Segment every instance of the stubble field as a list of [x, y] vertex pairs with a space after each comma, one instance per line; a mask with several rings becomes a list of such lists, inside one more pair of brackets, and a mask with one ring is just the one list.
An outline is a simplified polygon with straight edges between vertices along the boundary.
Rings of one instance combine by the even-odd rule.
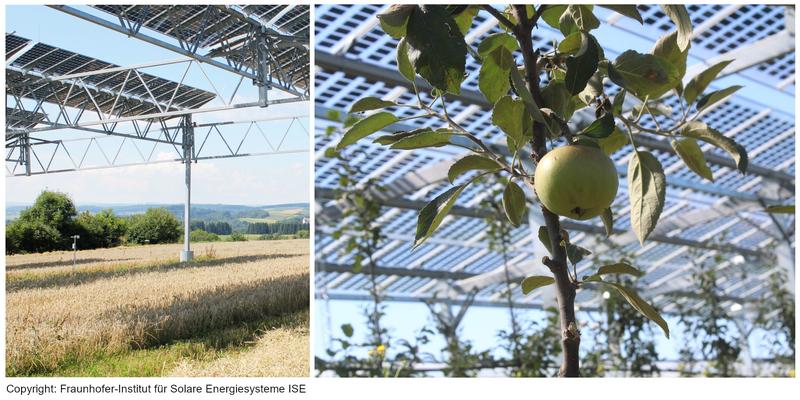
[[80, 251], [74, 268], [71, 252], [6, 256], [6, 374], [10, 376], [42, 375], [73, 376], [308, 376], [308, 326], [309, 280], [308, 240], [210, 243], [193, 245], [196, 260], [188, 264], [178, 263], [179, 245], [160, 245]]

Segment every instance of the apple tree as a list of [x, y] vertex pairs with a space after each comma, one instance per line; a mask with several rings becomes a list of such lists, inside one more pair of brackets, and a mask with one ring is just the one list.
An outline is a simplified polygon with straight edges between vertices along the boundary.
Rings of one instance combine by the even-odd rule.
[[[610, 207], [617, 192], [618, 174], [608, 155], [629, 144], [634, 148], [627, 164], [631, 227], [643, 245], [657, 224], [665, 202], [666, 178], [662, 165], [653, 154], [637, 146], [637, 136], [664, 136], [691, 171], [712, 182], [714, 178], [698, 142], [707, 142], [729, 153], [741, 174], [746, 172], [748, 161], [746, 149], [700, 120], [705, 110], [738, 90], [738, 86], [712, 91], [708, 86], [731, 61], [717, 63], [683, 84], [693, 25], [683, 5], [662, 5], [677, 29], [659, 39], [648, 54], [629, 49], [609, 60], [593, 31], [601, 25], [592, 5], [511, 5], [504, 8], [474, 5], [394, 5], [377, 17], [385, 33], [398, 40], [396, 56], [398, 72], [414, 86], [418, 102], [404, 105], [369, 96], [356, 101], [349, 112], [362, 117], [345, 131], [334, 151], [339, 151], [396, 123], [411, 119], [435, 119], [441, 122], [441, 129], [424, 128], [381, 135], [372, 140], [391, 149], [410, 150], [451, 145], [467, 148], [469, 154], [453, 162], [448, 175], [451, 182], [462, 182], [432, 199], [419, 213], [414, 247], [421, 245], [435, 232], [464, 189], [490, 173], [503, 175], [507, 182], [502, 197], [503, 211], [512, 225], [519, 226], [527, 212], [528, 200], [539, 200], [545, 224], [535, 233], [551, 254], [541, 259], [551, 275], [526, 277], [521, 286], [525, 294], [545, 285], [556, 285], [563, 360], [558, 376], [580, 376], [579, 346], [581, 337], [573, 304], [578, 290], [585, 286], [605, 286], [625, 299], [633, 308], [660, 327], [668, 338], [670, 329], [657, 310], [621, 281], [607, 279], [609, 275], [641, 276], [637, 267], [622, 261], [599, 266], [594, 274], [578, 278], [575, 265], [591, 252], [570, 242], [569, 233], [561, 227], [561, 218], [582, 219], [600, 217], [610, 235], [614, 224]], [[492, 105], [491, 122], [506, 135], [505, 152], [499, 150], [462, 126], [447, 112], [450, 95], [460, 93], [466, 74], [466, 61], [471, 57], [479, 63], [478, 88]], [[497, 20], [502, 29], [473, 46], [464, 39], [476, 14], [482, 10]], [[534, 48], [533, 32], [544, 24], [559, 30], [564, 36], [550, 52]], [[603, 5], [641, 23], [642, 17], [634, 5]], [[680, 112], [664, 113], [665, 100], [677, 96]], [[418, 76], [429, 84], [431, 102], [422, 101]], [[574, 129], [578, 114], [593, 115], [593, 122]], [[612, 98], [605, 93], [604, 82], [621, 89]], [[391, 110], [416, 110], [413, 116], [399, 117]]]

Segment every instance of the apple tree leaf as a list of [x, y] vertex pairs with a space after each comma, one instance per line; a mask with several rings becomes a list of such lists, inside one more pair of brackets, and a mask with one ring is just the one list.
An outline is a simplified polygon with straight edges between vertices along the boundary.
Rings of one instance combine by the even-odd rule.
[[631, 208], [630, 212], [631, 226], [642, 245], [656, 226], [665, 202], [666, 186], [666, 180], [662, 166], [658, 159], [650, 153], [645, 151], [635, 151], [630, 158], [627, 178]]
[[527, 295], [534, 290], [541, 287], [547, 286], [554, 283], [555, 281], [554, 277], [542, 276], [531, 276], [524, 279], [521, 284], [523, 294]]

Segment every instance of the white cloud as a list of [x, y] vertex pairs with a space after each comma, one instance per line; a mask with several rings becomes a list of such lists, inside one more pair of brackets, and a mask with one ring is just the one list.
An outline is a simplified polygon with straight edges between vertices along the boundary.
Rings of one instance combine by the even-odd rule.
[[[95, 170], [11, 178], [6, 179], [6, 202], [32, 202], [41, 191], [47, 189], [69, 193], [77, 203], [182, 203], [184, 199], [184, 164], [174, 162]], [[281, 203], [310, 201], [307, 153], [224, 160], [201, 161], [192, 165], [193, 203], [216, 203], [261, 205]], [[158, 159], [163, 159], [160, 153]]]

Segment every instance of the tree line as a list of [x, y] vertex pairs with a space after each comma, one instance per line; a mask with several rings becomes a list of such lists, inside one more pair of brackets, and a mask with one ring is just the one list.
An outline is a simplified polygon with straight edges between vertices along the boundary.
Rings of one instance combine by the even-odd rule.
[[44, 190], [37, 198], [32, 206], [22, 211], [19, 217], [6, 226], [6, 254], [66, 250], [71, 248], [74, 235], [79, 235], [78, 249], [87, 249], [111, 247], [127, 243], [136, 244], [148, 243], [152, 244], [176, 242], [183, 232], [179, 220], [171, 213], [163, 208], [150, 208], [145, 213], [124, 217], [116, 216], [110, 208], [93, 214], [87, 211], [78, 213], [74, 203], [67, 194]]
[[[78, 213], [74, 203], [67, 194], [53, 191], [43, 191], [31, 207], [24, 209], [16, 219], [6, 225], [6, 254], [46, 252], [71, 249], [74, 235], [79, 235], [77, 242], [78, 249], [106, 248], [127, 244], [150, 244], [175, 243], [181, 238], [183, 231], [182, 222], [165, 207], [147, 209], [145, 213], [122, 217], [117, 215], [110, 208], [93, 214], [87, 211]], [[227, 221], [208, 221], [198, 220], [191, 223], [190, 241], [195, 242], [217, 241], [221, 239], [218, 235], [239, 235], [234, 240], [246, 240], [245, 236], [238, 232]], [[254, 233], [262, 235], [263, 239], [279, 239], [283, 235], [294, 235], [300, 238], [308, 238], [308, 225], [297, 222], [247, 224], [246, 233], [250, 234]]]
[[276, 234], [280, 235], [289, 234], [296, 234], [300, 231], [307, 230], [309, 229], [309, 224], [295, 221], [293, 222], [284, 222], [268, 223], [264, 222], [254, 223], [249, 223], [246, 232], [248, 234]]
[[191, 221], [190, 226], [191, 231], [201, 230], [206, 232], [215, 234], [220, 235], [229, 235], [233, 233], [233, 230], [231, 226], [228, 222], [220, 221], [212, 221], [208, 222], [200, 220], [201, 221]]

